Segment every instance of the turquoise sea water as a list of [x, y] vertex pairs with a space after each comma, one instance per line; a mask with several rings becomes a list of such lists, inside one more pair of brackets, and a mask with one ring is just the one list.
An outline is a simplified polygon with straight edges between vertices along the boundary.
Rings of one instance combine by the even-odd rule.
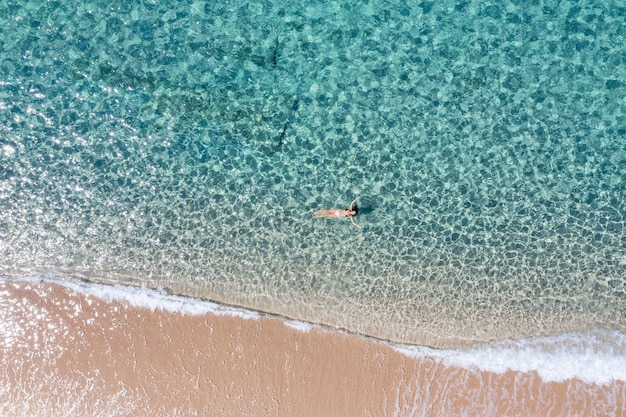
[[[44, 275], [152, 287], [332, 325], [386, 339], [437, 346], [451, 346], [512, 337], [526, 337], [599, 327], [626, 332], [626, 8], [614, 1], [399, 2], [288, 2], [0, 1], [0, 275]], [[358, 230], [347, 220], [312, 219], [311, 210], [346, 206], [359, 195]]]

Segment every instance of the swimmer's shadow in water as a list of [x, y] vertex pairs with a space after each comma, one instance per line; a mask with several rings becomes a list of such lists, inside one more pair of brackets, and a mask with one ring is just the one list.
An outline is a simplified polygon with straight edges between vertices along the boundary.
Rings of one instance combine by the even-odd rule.
[[358, 214], [360, 215], [364, 214], [368, 214], [372, 213], [375, 209], [371, 206], [367, 205], [369, 206], [358, 206]]

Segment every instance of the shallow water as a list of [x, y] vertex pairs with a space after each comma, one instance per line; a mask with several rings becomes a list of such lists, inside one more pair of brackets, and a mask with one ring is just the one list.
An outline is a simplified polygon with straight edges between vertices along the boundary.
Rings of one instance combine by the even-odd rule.
[[[3, 59], [0, 63], [0, 274], [43, 274], [153, 287], [341, 327], [386, 339], [438, 346], [447, 346], [595, 328], [626, 331], [626, 233], [624, 229], [626, 164], [626, 48], [623, 41], [626, 11], [612, 2], [405, 3], [393, 1], [370, 2], [254, 3], [51, 2], [31, 5], [0, 1]], [[361, 231], [345, 221], [311, 219], [311, 209], [346, 206], [359, 195]]]

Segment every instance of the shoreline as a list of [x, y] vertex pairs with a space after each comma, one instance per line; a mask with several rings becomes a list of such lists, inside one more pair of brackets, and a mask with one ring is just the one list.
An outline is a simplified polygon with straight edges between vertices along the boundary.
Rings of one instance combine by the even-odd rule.
[[[360, 333], [344, 328], [321, 323], [310, 322], [278, 314], [220, 302], [208, 299], [177, 294], [167, 289], [159, 289], [94, 282], [87, 279], [66, 279], [43, 276], [0, 276], [0, 282], [9, 281], [60, 286], [70, 291], [96, 297], [106, 302], [121, 302], [137, 308], [144, 308], [153, 312], [161, 310], [171, 313], [194, 316], [208, 314], [219, 316], [234, 316], [249, 320], [267, 319], [278, 321], [288, 327], [304, 332], [316, 329], [325, 332], [341, 334], [366, 341], [385, 345], [406, 356], [419, 359], [426, 357], [439, 358], [449, 365], [457, 365], [463, 367], [477, 367], [483, 370], [502, 373], [508, 371], [537, 371], [553, 383], [567, 379], [578, 378], [590, 383], [609, 384], [612, 379], [626, 381], [626, 371], [614, 373], [614, 369], [620, 369], [621, 361], [626, 362], [626, 334], [613, 330], [596, 328], [585, 331], [570, 332], [519, 339], [506, 339], [488, 342], [476, 342], [466, 347], [447, 347], [400, 342]], [[612, 357], [601, 359], [606, 363], [602, 372], [591, 373], [578, 371], [554, 376], [544, 370], [534, 367], [536, 360], [529, 364], [528, 360], [515, 364], [511, 359], [512, 354], [522, 353], [534, 357], [550, 353], [552, 363], [559, 354], [567, 356], [568, 365], [586, 363], [593, 366], [598, 358], [588, 359], [589, 349], [598, 351], [603, 354], [609, 353]], [[500, 356], [499, 360], [481, 358], [481, 352]], [[564, 351], [572, 347], [576, 348], [569, 352]]]
[[[87, 277], [80, 274], [58, 274], [53, 272], [40, 275], [23, 275], [15, 270], [16, 274], [0, 274], [0, 280], [23, 280], [37, 282], [46, 282], [61, 285], [77, 291], [90, 291], [94, 288], [100, 286], [105, 289], [99, 293], [105, 293], [111, 289], [144, 291], [163, 297], [171, 297], [177, 299], [179, 303], [205, 303], [224, 309], [230, 309], [242, 311], [256, 315], [286, 321], [300, 321], [311, 326], [317, 326], [328, 331], [344, 332], [350, 335], [392, 345], [407, 346], [418, 346], [437, 351], [446, 350], [458, 350], [479, 349], [504, 340], [532, 340], [552, 337], [564, 334], [580, 334], [607, 333], [616, 332], [623, 336], [624, 352], [626, 356], [626, 332], [621, 327], [617, 329], [595, 326], [583, 326], [571, 329], [567, 326], [564, 330], [558, 327], [542, 333], [527, 335], [513, 336], [508, 333], [520, 333], [515, 331], [511, 331], [499, 338], [481, 339], [467, 339], [459, 336], [451, 337], [446, 337], [432, 333], [432, 328], [420, 329], [417, 333], [421, 334], [418, 341], [413, 341], [411, 337], [389, 337], [368, 332], [361, 331], [357, 328], [334, 324], [325, 320], [306, 320], [278, 311], [269, 310], [247, 305], [246, 303], [240, 304], [199, 295], [194, 291], [177, 292], [174, 288], [157, 286], [143, 286], [140, 281], [135, 281], [131, 279], [120, 281], [113, 279]], [[108, 294], [113, 299], [124, 299], [132, 302], [129, 297]], [[349, 321], [354, 323], [354, 318]], [[237, 300], [236, 296], [231, 299]]]
[[537, 371], [506, 371], [502, 373], [451, 365], [444, 359], [423, 354], [413, 358], [388, 344], [350, 334], [268, 316], [251, 314], [242, 309], [207, 310], [198, 303], [178, 304], [174, 309], [156, 308], [153, 301], [141, 300], [137, 293], [126, 293], [144, 306], [132, 305], [126, 301], [77, 291], [57, 283], [11, 280], [0, 280], [0, 301], [5, 342], [1, 365], [9, 371], [0, 384], [0, 398], [4, 415], [34, 414], [40, 406], [52, 415], [61, 415], [60, 405], [71, 406], [84, 415], [147, 416], [156, 413], [163, 415], [199, 415], [219, 413], [225, 415], [327, 416], [446, 415], [614, 415], [626, 406], [626, 381], [617, 380], [606, 384], [587, 383], [577, 378], [554, 382], [545, 381]]

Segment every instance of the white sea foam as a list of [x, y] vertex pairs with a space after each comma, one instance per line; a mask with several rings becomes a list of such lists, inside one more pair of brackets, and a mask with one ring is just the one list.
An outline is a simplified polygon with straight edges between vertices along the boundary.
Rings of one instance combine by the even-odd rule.
[[[446, 364], [468, 368], [474, 368], [500, 373], [510, 370], [526, 372], [535, 371], [546, 381], [559, 381], [576, 378], [589, 383], [606, 384], [616, 380], [626, 381], [626, 334], [614, 331], [595, 330], [584, 333], [572, 333], [519, 340], [505, 340], [472, 349], [434, 349], [422, 346], [390, 344], [397, 351], [415, 358], [436, 357]], [[121, 301], [137, 307], [149, 309], [153, 311], [159, 309], [189, 315], [213, 314], [235, 316], [247, 319], [259, 319], [263, 314], [241, 308], [230, 307], [207, 301], [166, 294], [156, 290], [119, 286], [111, 286], [75, 281], [60, 280], [38, 277], [20, 277], [19, 280], [36, 282], [45, 281], [64, 286], [78, 292], [108, 301]], [[312, 323], [294, 320], [283, 320], [285, 325], [302, 332], [307, 332], [318, 326]]]
[[572, 333], [519, 340], [505, 340], [472, 349], [433, 349], [419, 346], [401, 345], [394, 345], [394, 349], [409, 356], [420, 358], [429, 356], [441, 359], [445, 364], [463, 367], [474, 367], [498, 373], [503, 373], [509, 370], [526, 372], [535, 370], [544, 381], [560, 381], [576, 378], [588, 383], [607, 384], [617, 380], [626, 381], [626, 334], [613, 331], [595, 330], [584, 333]]
[[152, 311], [161, 310], [180, 313], [186, 315], [200, 315], [210, 313], [217, 315], [237, 316], [246, 319], [257, 319], [261, 317], [260, 313], [236, 307], [225, 306], [209, 301], [167, 294], [159, 290], [112, 285], [104, 285], [79, 281], [51, 279], [46, 277], [19, 277], [20, 280], [36, 282], [44, 281], [54, 283], [84, 294], [89, 295], [108, 301], [118, 301], [125, 302], [133, 306], [148, 309]]
[[319, 326], [316, 325], [311, 323], [295, 320], [286, 320], [282, 323], [287, 326], [301, 332], [306, 333]]

